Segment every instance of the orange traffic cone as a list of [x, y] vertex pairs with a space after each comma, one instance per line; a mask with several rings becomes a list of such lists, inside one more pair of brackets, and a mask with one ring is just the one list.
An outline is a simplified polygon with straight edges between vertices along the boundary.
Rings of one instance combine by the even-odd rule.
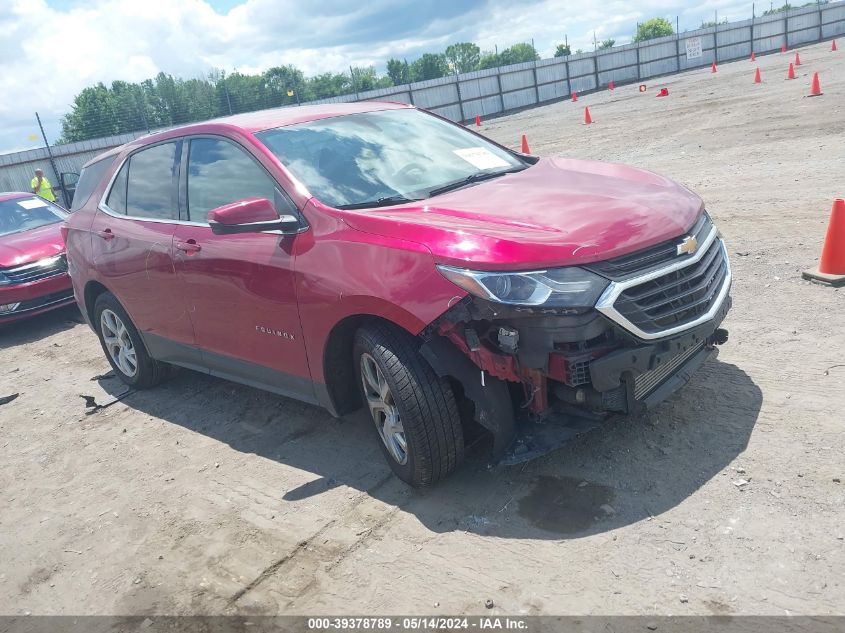
[[820, 86], [820, 81], [818, 72], [815, 72], [812, 80], [811, 87], [811, 91], [809, 96], [821, 96], [822, 94]]
[[571, 96], [572, 103], [573, 102], [577, 102], [577, 91], [572, 91]]
[[589, 109], [589, 107], [585, 107], [584, 123], [585, 125], [592, 124], [593, 122]]
[[845, 200], [837, 198], [834, 202], [826, 235], [818, 268], [814, 270], [805, 271], [801, 274], [804, 279], [820, 281], [833, 286], [840, 286], [845, 285]]
[[712, 63], [711, 72], [712, 73], [716, 73], [717, 71], [717, 67], [715, 61]]
[[521, 143], [521, 152], [525, 154], [531, 154], [530, 149], [528, 144], [527, 137], [524, 133], [522, 136]]
[[795, 63], [794, 61], [795, 66], [800, 66], [801, 64], [800, 55], [797, 51], [795, 57]]
[[613, 91], [614, 89], [614, 84], [613, 80], [610, 80], [608, 84], [608, 90]]
[[836, 40], [833, 40], [832, 43], [831, 50], [832, 52], [836, 52], [838, 50], [837, 48], [837, 44]]
[[755, 62], [756, 60], [756, 56], [755, 52], [752, 51], [751, 56], [750, 62]]
[[793, 63], [789, 63], [789, 67], [787, 79], [790, 80], [794, 80], [796, 77]]
[[479, 117], [478, 113], [475, 118], [475, 125], [478, 127], [482, 126], [481, 125], [480, 115]]
[[668, 88], [661, 88], [659, 92], [656, 95], [656, 97], [665, 97], [669, 96], [669, 92]]
[[782, 44], [781, 49], [781, 54], [786, 53], [787, 49], [786, 44]]
[[759, 67], [756, 70], [755, 74], [754, 83], [758, 84], [762, 83], [761, 73]]

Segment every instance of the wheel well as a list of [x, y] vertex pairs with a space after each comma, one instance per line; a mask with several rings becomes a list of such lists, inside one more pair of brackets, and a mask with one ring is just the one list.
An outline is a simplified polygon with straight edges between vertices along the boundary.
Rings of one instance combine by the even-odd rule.
[[91, 281], [86, 284], [84, 291], [84, 298], [85, 310], [87, 314], [89, 323], [94, 324], [94, 304], [98, 296], [103, 293], [108, 291], [108, 289], [100, 283], [96, 281]]
[[353, 362], [353, 349], [355, 333], [360, 328], [369, 323], [383, 323], [396, 328], [403, 329], [394, 323], [386, 319], [371, 315], [356, 315], [345, 318], [335, 325], [327, 340], [323, 357], [323, 369], [329, 396], [338, 415], [344, 415], [356, 410], [362, 405], [360, 391], [357, 385], [355, 368]]

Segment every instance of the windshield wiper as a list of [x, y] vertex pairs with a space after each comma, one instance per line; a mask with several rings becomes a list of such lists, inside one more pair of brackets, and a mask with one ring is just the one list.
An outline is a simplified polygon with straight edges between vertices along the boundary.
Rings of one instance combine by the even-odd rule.
[[523, 166], [494, 172], [478, 172], [467, 177], [454, 181], [433, 189], [428, 192], [429, 197], [431, 197], [461, 188], [471, 184], [498, 177], [506, 174], [519, 172], [527, 168]]
[[400, 194], [399, 195], [395, 195], [378, 198], [377, 200], [346, 204], [337, 206], [336, 208], [346, 210], [356, 209], [373, 208], [395, 205], [410, 202], [418, 201], [418, 198], [409, 198]]

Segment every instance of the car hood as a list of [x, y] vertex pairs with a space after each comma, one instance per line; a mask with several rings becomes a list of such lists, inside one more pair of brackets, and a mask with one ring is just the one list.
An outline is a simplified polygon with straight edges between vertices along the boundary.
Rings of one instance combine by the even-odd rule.
[[33, 229], [0, 237], [0, 268], [6, 268], [26, 264], [64, 252], [65, 247], [60, 228], [62, 223], [58, 222]]
[[480, 269], [514, 270], [590, 263], [626, 254], [681, 235], [692, 226], [704, 208], [699, 197], [673, 181], [653, 173], [625, 165], [560, 158], [543, 158], [528, 169], [418, 202], [384, 208], [344, 213], [344, 218], [354, 229], [421, 243], [430, 250], [438, 262]]

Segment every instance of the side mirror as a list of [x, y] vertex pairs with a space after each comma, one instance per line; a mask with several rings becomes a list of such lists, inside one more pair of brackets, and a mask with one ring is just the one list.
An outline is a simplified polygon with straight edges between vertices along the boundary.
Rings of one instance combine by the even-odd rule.
[[268, 231], [280, 231], [287, 234], [297, 233], [300, 228], [300, 222], [296, 217], [289, 215], [280, 216], [271, 201], [265, 198], [248, 198], [213, 209], [207, 214], [208, 221], [214, 234], [227, 234], [250, 233]]

